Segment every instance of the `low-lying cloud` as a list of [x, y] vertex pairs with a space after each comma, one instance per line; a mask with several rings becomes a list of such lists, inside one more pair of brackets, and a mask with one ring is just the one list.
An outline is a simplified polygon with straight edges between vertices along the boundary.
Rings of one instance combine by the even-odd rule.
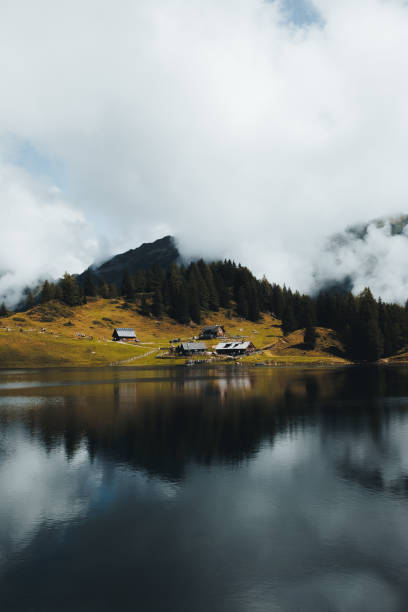
[[330, 239], [322, 252], [322, 256], [316, 261], [315, 268], [316, 289], [333, 284], [344, 283], [355, 293], [360, 293], [367, 285], [376, 296], [386, 301], [397, 301], [403, 304], [408, 300], [408, 272], [406, 263], [408, 259], [408, 223], [397, 233], [392, 232], [392, 225], [390, 221], [384, 223], [371, 222], [360, 235], [352, 228]]
[[[6, 220], [0, 226], [0, 267], [11, 275], [1, 279], [1, 293], [36, 276], [57, 275], [87, 267], [100, 252], [119, 252], [168, 233], [175, 234], [185, 255], [235, 258], [274, 281], [309, 291], [314, 285], [314, 275], [327, 237], [353, 223], [402, 212], [407, 209], [406, 136], [408, 129], [408, 37], [408, 8], [403, 0], [316, 0], [302, 3], [303, 18], [296, 19], [296, 2], [252, 0], [163, 0], [115, 3], [110, 0], [38, 0], [4, 4], [0, 12], [0, 124], [1, 176], [11, 174], [18, 191], [1, 188], [0, 205]], [[25, 171], [13, 166], [8, 144], [11, 138], [29, 144], [42, 158], [58, 163], [64, 171], [64, 185], [50, 171], [41, 184], [58, 185], [58, 196], [43, 193]], [[390, 298], [404, 299], [408, 291], [405, 275], [388, 285], [384, 270], [375, 285]], [[389, 251], [381, 233], [373, 232], [367, 247]], [[350, 266], [361, 267], [357, 253]]]
[[94, 257], [98, 252], [98, 245], [86, 223], [83, 213], [64, 202], [60, 190], [56, 187], [39, 180], [34, 180], [21, 169], [3, 164], [0, 168], [0, 190], [2, 238], [0, 242], [0, 297], [6, 297], [7, 303], [13, 305], [20, 299], [23, 289], [42, 279], [59, 277], [65, 270], [78, 271], [83, 267], [83, 262]]

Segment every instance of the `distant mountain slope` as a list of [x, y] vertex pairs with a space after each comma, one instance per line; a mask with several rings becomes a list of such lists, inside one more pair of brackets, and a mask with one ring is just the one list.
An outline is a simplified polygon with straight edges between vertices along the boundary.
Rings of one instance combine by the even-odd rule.
[[[167, 236], [150, 243], [144, 243], [139, 247], [117, 255], [105, 262], [101, 265], [93, 268], [94, 274], [99, 278], [104, 280], [109, 283], [121, 284], [120, 283], [126, 270], [132, 275], [139, 270], [143, 270], [148, 268], [155, 264], [158, 264], [165, 269], [169, 264], [179, 261], [180, 255], [172, 236]], [[78, 277], [79, 283], [83, 279], [84, 272]]]

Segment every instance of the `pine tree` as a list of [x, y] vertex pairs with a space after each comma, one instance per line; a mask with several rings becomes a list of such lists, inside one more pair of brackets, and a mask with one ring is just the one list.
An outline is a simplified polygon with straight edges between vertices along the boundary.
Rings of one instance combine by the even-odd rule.
[[155, 317], [157, 318], [161, 318], [163, 314], [164, 308], [162, 294], [159, 286], [157, 286], [154, 292], [152, 308], [152, 312]]
[[272, 291], [270, 307], [271, 311], [277, 316], [275, 317], [281, 318], [283, 314], [284, 308], [284, 301], [282, 289], [279, 285], [274, 284], [272, 287]]
[[118, 291], [117, 287], [115, 283], [110, 283], [109, 286], [109, 297], [112, 298], [116, 298], [118, 295]]
[[143, 294], [141, 300], [141, 312], [142, 316], [149, 316], [151, 312], [150, 309], [150, 307], [147, 301], [145, 294]]
[[201, 309], [205, 311], [209, 309], [209, 305], [210, 299], [209, 289], [207, 283], [205, 279], [204, 270], [206, 265], [204, 261], [200, 260], [197, 264], [192, 264], [194, 277], [196, 281], [199, 292], [199, 297]]
[[94, 281], [94, 275], [91, 270], [92, 269], [88, 268], [85, 273], [84, 276], [84, 283], [83, 281], [84, 292], [85, 296], [94, 297], [96, 296], [96, 287]]
[[248, 318], [249, 308], [245, 290], [244, 287], [241, 286], [239, 290], [238, 296], [237, 307], [237, 314], [244, 318]]
[[188, 300], [189, 310], [189, 314], [192, 321], [197, 324], [201, 324], [201, 312], [199, 298], [199, 292], [195, 280], [192, 276], [188, 281], [187, 288]]
[[3, 301], [0, 307], [0, 316], [4, 317], [5, 315], [6, 317], [10, 314], [6, 306], [4, 301]]
[[63, 301], [63, 291], [60, 283], [58, 283], [55, 287], [55, 299], [59, 301]]
[[282, 329], [285, 335], [289, 334], [297, 328], [296, 320], [291, 302], [289, 302], [285, 308], [282, 318]]
[[136, 292], [141, 293], [145, 291], [146, 291], [147, 286], [146, 279], [146, 275], [144, 271], [142, 270], [137, 270], [133, 278], [134, 286]]
[[259, 321], [260, 315], [259, 304], [257, 292], [257, 288], [255, 283], [251, 283], [251, 287], [248, 290], [248, 319], [255, 322]]
[[180, 287], [178, 293], [175, 306], [176, 308], [176, 319], [179, 323], [183, 324], [187, 324], [190, 322], [189, 303], [187, 290], [184, 282]]
[[164, 282], [165, 276], [161, 267], [159, 264], [154, 264], [147, 272], [147, 290], [154, 293], [157, 288], [161, 289]]
[[62, 292], [62, 299], [67, 305], [72, 306], [81, 304], [81, 299], [79, 287], [74, 277], [67, 273], [65, 273], [60, 285]]
[[129, 272], [125, 271], [122, 283], [121, 291], [121, 295], [128, 301], [133, 301], [135, 298], [136, 293], [134, 284]]
[[379, 325], [378, 306], [370, 291], [367, 287], [360, 295], [358, 299], [359, 309], [353, 332], [352, 345], [351, 349], [354, 356], [359, 359], [366, 361], [377, 361], [383, 352], [383, 337]]
[[35, 301], [34, 296], [31, 290], [29, 290], [26, 297], [25, 302], [25, 309], [28, 310], [34, 307]]
[[99, 291], [99, 295], [104, 299], [106, 299], [110, 297], [108, 284], [104, 281], [102, 281], [99, 286], [98, 291]]
[[307, 348], [311, 350], [315, 349], [317, 337], [316, 329], [312, 325], [308, 325], [305, 329], [304, 336], [304, 343]]
[[55, 298], [55, 285], [47, 280], [46, 280], [43, 285], [41, 290], [39, 299], [40, 303], [44, 303], [49, 301]]

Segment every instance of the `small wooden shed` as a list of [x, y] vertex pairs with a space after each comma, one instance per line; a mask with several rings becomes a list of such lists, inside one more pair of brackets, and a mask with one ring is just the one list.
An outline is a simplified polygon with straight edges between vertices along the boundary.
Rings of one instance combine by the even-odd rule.
[[225, 329], [223, 326], [219, 325], [214, 325], [212, 326], [207, 326], [203, 328], [200, 334], [200, 338], [203, 339], [211, 339], [219, 337], [224, 337], [225, 335]]
[[204, 343], [194, 342], [184, 342], [177, 346], [176, 351], [181, 354], [187, 356], [189, 355], [202, 354], [206, 351], [207, 347]]
[[134, 328], [115, 328], [113, 332], [112, 337], [114, 341], [129, 341], [138, 342]]

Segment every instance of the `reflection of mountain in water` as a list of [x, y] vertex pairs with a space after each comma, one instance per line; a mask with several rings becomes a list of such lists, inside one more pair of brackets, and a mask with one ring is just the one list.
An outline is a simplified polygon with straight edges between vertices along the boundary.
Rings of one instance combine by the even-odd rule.
[[[329, 447], [333, 460], [346, 477], [364, 486], [383, 486], [382, 469], [388, 464], [384, 459], [388, 451], [387, 421], [390, 410], [384, 396], [406, 397], [408, 382], [393, 369], [354, 368], [333, 371], [301, 371], [279, 370], [265, 373], [213, 376], [186, 373], [176, 378], [142, 382], [124, 382], [64, 387], [28, 389], [23, 396], [23, 391], [8, 392], [10, 409], [1, 411], [3, 426], [20, 422], [48, 449], [58, 446], [63, 440], [68, 458], [74, 457], [77, 449], [86, 447], [91, 457], [128, 465], [135, 469], [173, 481], [182, 479], [187, 464], [239, 463], [255, 455], [264, 441], [271, 443], [282, 432], [293, 434], [308, 427], [320, 427], [322, 444]], [[407, 475], [397, 473], [389, 482], [389, 488], [406, 492]], [[402, 400], [397, 410], [403, 417], [406, 407]], [[360, 452], [350, 452], [360, 444]], [[338, 445], [339, 432], [342, 440]], [[373, 466], [372, 457], [377, 458]], [[397, 412], [393, 405], [392, 414]]]

